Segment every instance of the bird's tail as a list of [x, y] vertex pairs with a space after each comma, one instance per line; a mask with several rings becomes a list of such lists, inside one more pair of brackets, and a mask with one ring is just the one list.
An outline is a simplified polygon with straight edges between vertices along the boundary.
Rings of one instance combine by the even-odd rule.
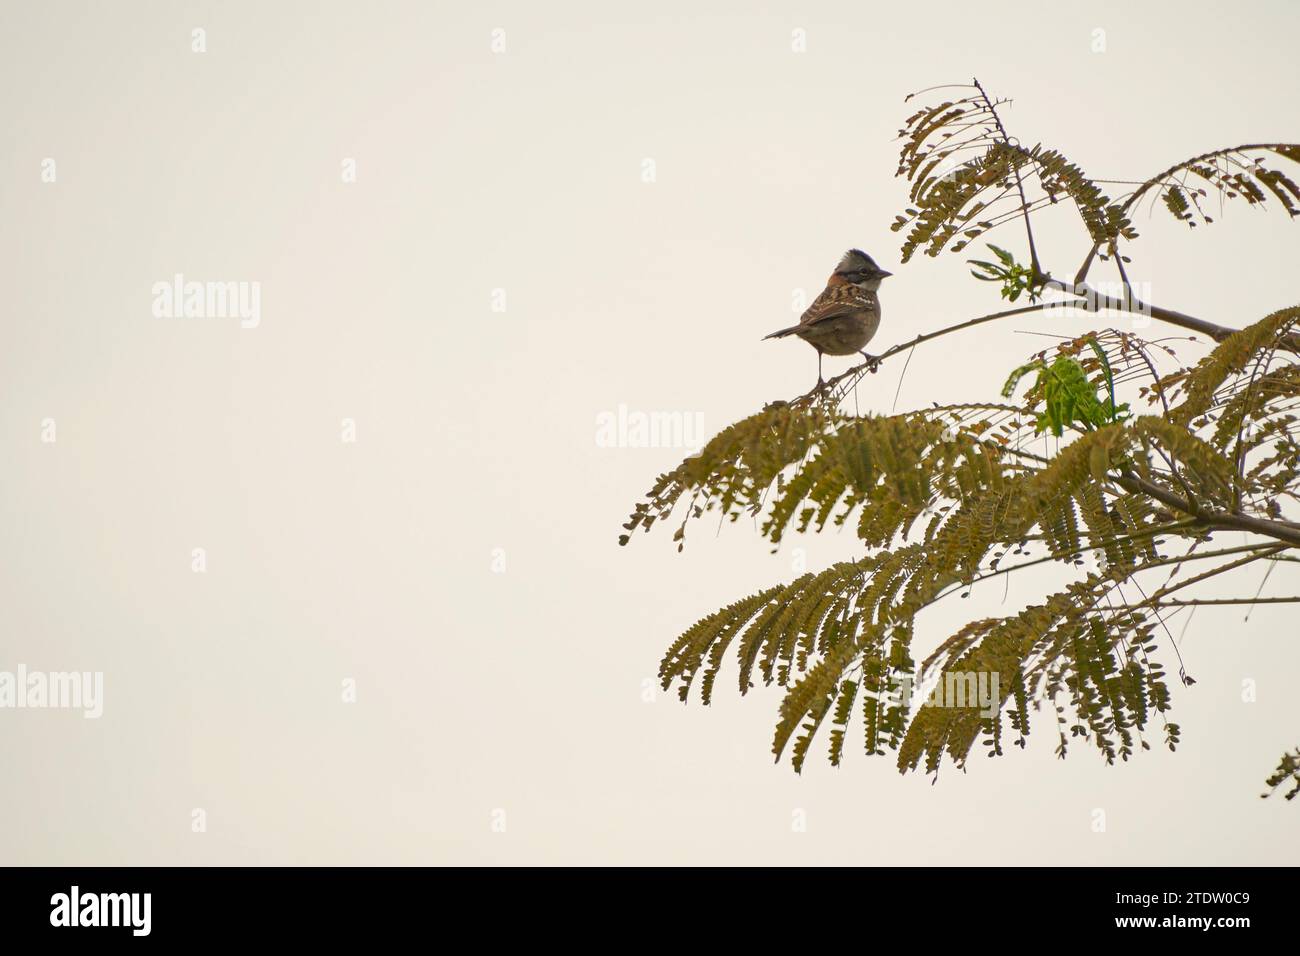
[[764, 336], [764, 340], [769, 339], [786, 337], [799, 331], [803, 327], [799, 325], [795, 325], [772, 333], [768, 335]]

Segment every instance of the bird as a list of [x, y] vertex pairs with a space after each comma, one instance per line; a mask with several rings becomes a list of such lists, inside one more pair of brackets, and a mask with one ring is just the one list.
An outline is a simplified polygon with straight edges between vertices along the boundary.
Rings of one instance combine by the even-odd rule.
[[814, 347], [818, 353], [818, 387], [824, 386], [822, 371], [822, 355], [844, 356], [859, 352], [867, 359], [873, 373], [880, 360], [864, 351], [865, 345], [872, 339], [879, 327], [881, 310], [877, 292], [883, 279], [893, 275], [879, 267], [869, 255], [856, 248], [845, 253], [827, 281], [826, 287], [802, 315], [798, 324], [766, 335], [763, 340], [796, 335]]

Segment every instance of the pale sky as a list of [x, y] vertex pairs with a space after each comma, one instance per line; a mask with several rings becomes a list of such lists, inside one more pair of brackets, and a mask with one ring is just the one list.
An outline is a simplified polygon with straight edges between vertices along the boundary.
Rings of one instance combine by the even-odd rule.
[[[1293, 3], [1267, 2], [1236, 18], [1211, 3], [969, 4], [701, 3], [19, 3], [0, 13], [1, 154], [0, 415], [0, 670], [102, 672], [103, 716], [48, 709], [0, 710], [0, 816], [0, 862], [20, 864], [736, 863], [845, 864], [1253, 864], [1293, 862], [1300, 807], [1257, 797], [1282, 752], [1300, 743], [1295, 611], [1201, 608], [1179, 645], [1196, 687], [1173, 689], [1184, 745], [1112, 768], [1085, 746], [1058, 762], [1050, 723], [1036, 723], [1029, 749], [928, 779], [851, 748], [837, 771], [815, 750], [801, 777], [770, 757], [778, 688], [737, 699], [729, 670], [710, 709], [644, 690], [669, 642], [700, 617], [756, 590], [862, 551], [850, 533], [792, 536], [775, 556], [749, 525], [699, 522], [680, 556], [663, 527], [619, 549], [620, 526], [640, 495], [685, 452], [598, 442], [602, 414], [679, 412], [708, 433], [812, 385], [816, 356], [800, 341], [759, 339], [793, 320], [796, 289], [815, 296], [844, 249], [860, 245], [896, 275], [884, 285], [878, 348], [1000, 307], [995, 288], [972, 280], [960, 255], [901, 263], [890, 221], [906, 204], [906, 184], [893, 176], [907, 92], [974, 76], [1013, 101], [1004, 118], [1021, 141], [1050, 143], [1098, 178], [1140, 179], [1198, 152], [1249, 141], [1296, 141]], [[1156, 302], [1238, 327], [1300, 300], [1293, 278], [1300, 224], [1238, 206], [1207, 230], [1141, 218], [1130, 273]], [[1048, 341], [1020, 334], [1045, 322], [1029, 318], [946, 338], [915, 353], [897, 407], [995, 399], [1007, 372]], [[258, 284], [259, 320], [154, 315], [154, 285], [186, 280]], [[927, 611], [915, 646], [924, 652], [974, 616], [1012, 614], [1058, 581], [1049, 572]], [[1066, 215], [1041, 224], [1044, 263], [1071, 275], [1085, 249]], [[892, 363], [858, 392], [862, 411], [889, 412], [903, 363]], [[1073, 334], [1109, 322], [1075, 319], [1052, 326]], [[1277, 571], [1270, 592], [1294, 590], [1297, 576]]]

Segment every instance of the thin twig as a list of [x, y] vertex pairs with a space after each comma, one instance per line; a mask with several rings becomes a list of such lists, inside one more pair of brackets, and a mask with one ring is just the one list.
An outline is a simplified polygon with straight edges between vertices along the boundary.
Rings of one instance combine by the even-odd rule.
[[1157, 600], [1152, 603], [1143, 602], [1142, 604], [1126, 605], [1116, 605], [1116, 609], [1138, 609], [1155, 606], [1160, 607], [1193, 607], [1202, 606], [1300, 603], [1300, 595], [1291, 597], [1203, 599], [1173, 599]]
[[[1040, 265], [1028, 210], [1029, 205], [1025, 192], [1019, 166], [1012, 163], [1012, 168], [1021, 202], [1021, 209], [1025, 225], [1031, 261], [1031, 285], [1036, 285], [1041, 272]], [[1014, 149], [1018, 147], [1011, 143], [995, 107], [977, 78], [973, 78], [973, 84], [980, 94], [1001, 138], [1002, 144]]]

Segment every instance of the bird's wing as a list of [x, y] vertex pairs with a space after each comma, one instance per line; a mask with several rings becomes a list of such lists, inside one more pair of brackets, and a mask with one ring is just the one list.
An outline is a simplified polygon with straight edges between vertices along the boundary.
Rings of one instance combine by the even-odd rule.
[[833, 286], [825, 289], [802, 315], [800, 321], [800, 326], [809, 326], [845, 315], [875, 309], [875, 303], [873, 299], [851, 285]]

